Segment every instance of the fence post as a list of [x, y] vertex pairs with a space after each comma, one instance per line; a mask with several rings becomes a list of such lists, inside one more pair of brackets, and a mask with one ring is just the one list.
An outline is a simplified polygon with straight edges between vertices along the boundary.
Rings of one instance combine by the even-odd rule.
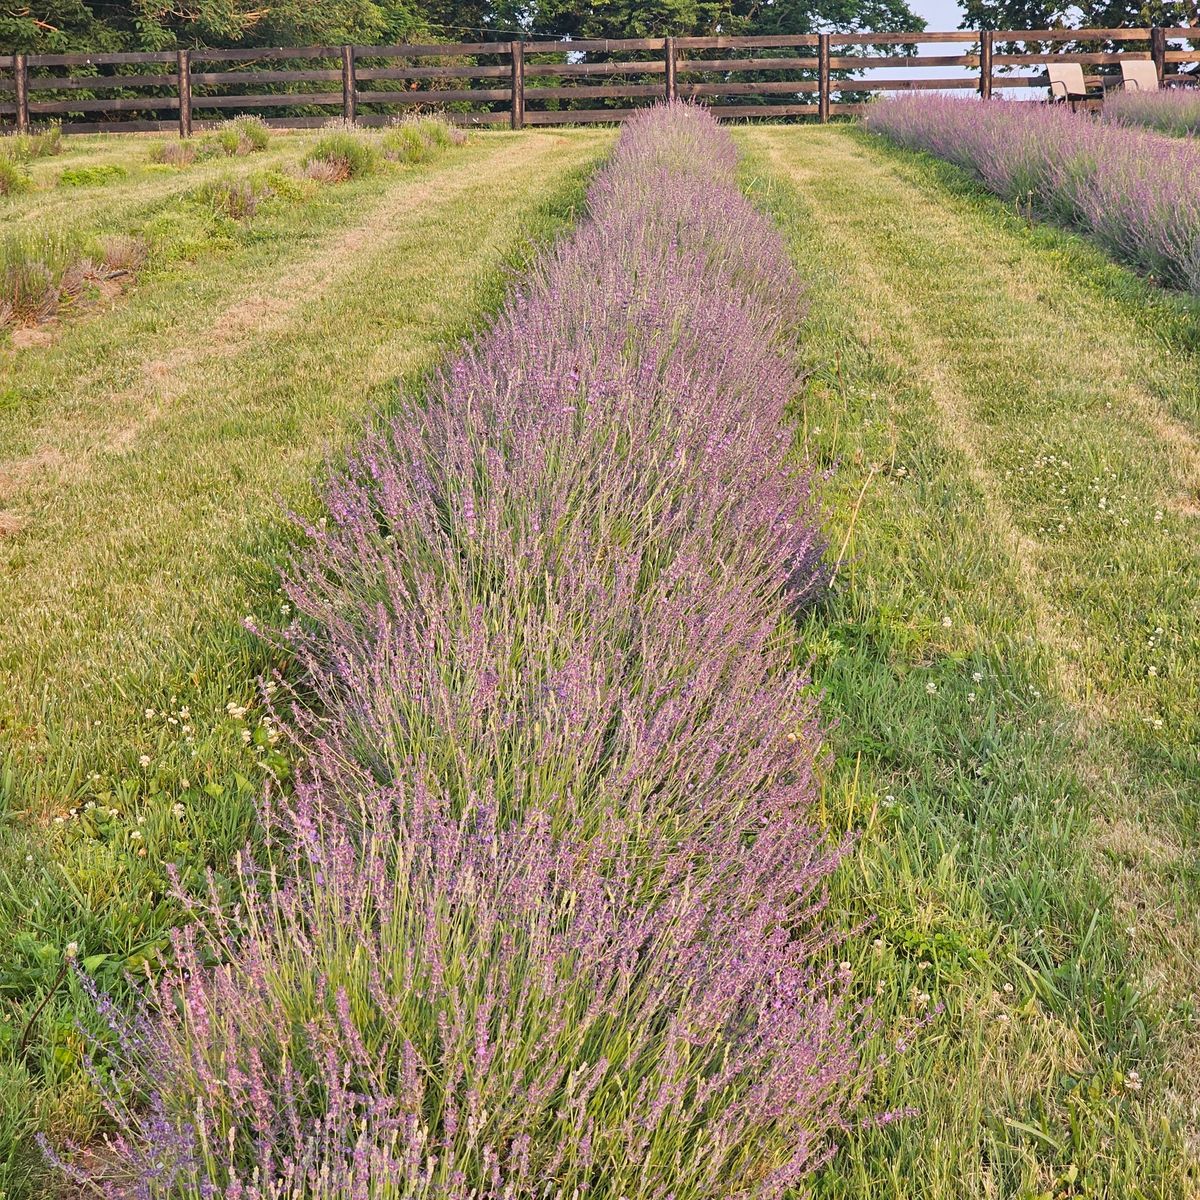
[[828, 123], [830, 114], [830, 37], [828, 33], [818, 34], [818, 115], [821, 123]]
[[1157, 73], [1159, 85], [1162, 86], [1164, 81], [1166, 44], [1166, 36], [1164, 28], [1156, 26], [1151, 28], [1151, 38], [1150, 42], [1151, 54]]
[[511, 99], [510, 103], [511, 127], [514, 131], [524, 127], [525, 107], [524, 84], [525, 80], [524, 59], [524, 48], [522, 40], [515, 40], [510, 43], [511, 69]]
[[982, 30], [980, 34], [980, 71], [979, 94], [982, 99], [987, 100], [992, 97], [993, 30]]
[[179, 102], [178, 117], [180, 138], [189, 138], [192, 133], [192, 112], [190, 70], [190, 51], [186, 49], [178, 49], [176, 53], [177, 83]]
[[677, 56], [674, 36], [666, 36], [664, 40], [665, 84], [665, 98], [668, 102], [676, 99], [678, 94], [677, 83]]
[[355, 59], [355, 51], [353, 45], [343, 45], [341, 49], [342, 73], [343, 119], [348, 123], [353, 124], [356, 120], [356, 105], [357, 99], [356, 90]]
[[14, 57], [16, 124], [18, 131], [24, 131], [28, 129], [30, 122], [28, 86], [28, 69], [27, 54], [18, 52]]

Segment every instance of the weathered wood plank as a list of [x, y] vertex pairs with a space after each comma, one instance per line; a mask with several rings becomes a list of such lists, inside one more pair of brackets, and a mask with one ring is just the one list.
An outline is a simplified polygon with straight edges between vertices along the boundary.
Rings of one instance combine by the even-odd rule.
[[681, 59], [678, 64], [679, 74], [726, 72], [785, 71], [802, 69], [815, 70], [818, 64], [817, 56], [806, 55], [787, 58], [751, 58], [711, 60], [693, 59]]
[[[641, 98], [663, 96], [663, 88], [662, 84], [638, 85], [616, 84], [589, 86], [583, 85], [530, 87], [525, 90], [525, 102], [570, 99]], [[681, 95], [684, 90], [681, 84]]]
[[110, 90], [124, 88], [151, 87], [174, 87], [177, 81], [174, 74], [85, 76], [37, 75], [31, 74], [28, 81], [29, 91], [96, 90]]
[[28, 106], [30, 114], [58, 114], [78, 112], [116, 112], [154, 110], [178, 110], [180, 100], [176, 97], [149, 97], [94, 99], [30, 102]]
[[433, 104], [474, 101], [483, 102], [508, 101], [512, 91], [507, 87], [491, 89], [436, 89], [381, 91], [359, 91], [357, 100], [361, 103], [387, 103], [409, 105]]
[[819, 90], [819, 82], [814, 80], [804, 81], [772, 81], [733, 83], [691, 84], [684, 83], [679, 85], [679, 95], [689, 97], [782, 94], [816, 94]]
[[192, 83], [197, 86], [207, 86], [245, 83], [252, 85], [271, 83], [330, 82], [339, 81], [343, 75], [340, 68], [323, 68], [306, 70], [268, 70], [244, 69], [236, 71], [202, 72], [192, 71]]
[[509, 78], [512, 69], [510, 64], [492, 65], [458, 64], [448, 64], [444, 66], [383, 68], [356, 67], [356, 77], [362, 81], [385, 80], [416, 80], [436, 78]]
[[235, 96], [192, 96], [192, 109], [272, 107], [284, 108], [305, 105], [341, 105], [343, 101], [342, 92], [332, 93], [275, 93]]
[[525, 73], [528, 78], [553, 76], [568, 77], [602, 76], [630, 74], [650, 74], [663, 73], [665, 69], [665, 61], [656, 60], [589, 63], [526, 63]]

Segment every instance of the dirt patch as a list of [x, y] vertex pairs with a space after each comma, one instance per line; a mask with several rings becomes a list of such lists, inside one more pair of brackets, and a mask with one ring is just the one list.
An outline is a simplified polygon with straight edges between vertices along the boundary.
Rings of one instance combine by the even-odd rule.
[[0, 510], [0, 539], [13, 536], [21, 531], [25, 523], [22, 518], [11, 512]]
[[11, 344], [14, 349], [42, 348], [51, 344], [57, 333], [58, 325], [57, 321], [50, 321], [32, 326], [21, 326], [14, 329], [11, 335]]
[[66, 461], [62, 453], [53, 447], [43, 447], [27, 458], [0, 463], [0, 502], [9, 498], [40, 473], [60, 469]]

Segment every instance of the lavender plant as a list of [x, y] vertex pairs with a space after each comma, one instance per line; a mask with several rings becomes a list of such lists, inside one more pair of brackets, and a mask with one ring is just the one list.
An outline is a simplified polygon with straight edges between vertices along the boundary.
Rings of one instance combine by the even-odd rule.
[[[241, 903], [231, 913], [216, 887], [175, 942], [178, 970], [141, 1014], [127, 1021], [100, 1000], [113, 1028], [114, 1189], [149, 1197], [612, 1197], [684, 1200], [790, 1196], [832, 1153], [871, 1081], [860, 1051], [869, 1019], [846, 972], [826, 965], [837, 933], [824, 915], [824, 884], [845, 849], [828, 843], [810, 816], [821, 737], [816, 707], [788, 629], [789, 614], [822, 580], [810, 474], [790, 464], [782, 415], [798, 385], [791, 345], [801, 297], [778, 234], [737, 192], [733, 143], [702, 110], [673, 104], [632, 119], [591, 191], [589, 219], [541, 260], [484, 337], [453, 360], [425, 399], [364, 441], [327, 489], [327, 519], [308, 525], [285, 587], [299, 617], [282, 637], [303, 667], [308, 691], [291, 712], [307, 761], [292, 796], [263, 800], [268, 856], [240, 862]], [[78, 1157], [63, 1167], [88, 1178]]]
[[1120, 92], [1105, 100], [1103, 115], [1106, 122], [1124, 126], [1143, 127], [1175, 136], [1190, 136], [1200, 131], [1200, 89], [1183, 87], [1152, 92]]
[[996, 100], [985, 104], [942, 97], [913, 95], [872, 105], [864, 121], [867, 127], [908, 148], [927, 151], [974, 172], [989, 189], [1006, 198], [1027, 200], [1036, 211], [1089, 232], [1116, 256], [1169, 285], [1200, 293], [1200, 195], [1190, 183], [1200, 168], [1200, 149], [1188, 140], [1174, 140], [1069, 112], [1065, 107]]

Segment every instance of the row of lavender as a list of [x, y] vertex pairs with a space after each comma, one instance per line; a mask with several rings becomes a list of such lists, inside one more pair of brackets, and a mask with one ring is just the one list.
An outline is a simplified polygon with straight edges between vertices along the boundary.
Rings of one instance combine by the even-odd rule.
[[484, 338], [453, 361], [424, 401], [364, 442], [327, 492], [328, 520], [308, 527], [286, 589], [302, 619], [286, 633], [314, 695], [294, 716], [310, 752], [294, 796], [263, 808], [272, 861], [241, 864], [242, 902], [231, 916], [215, 894], [177, 944], [181, 969], [153, 1010], [117, 1028], [110, 1105], [121, 1135], [106, 1166], [144, 1196], [712, 1198], [781, 1196], [826, 1161], [870, 1081], [861, 1056], [866, 1018], [833, 960], [822, 887], [841, 856], [810, 818], [821, 731], [790, 632], [789, 611], [821, 584], [810, 477], [790, 463], [784, 408], [797, 389], [793, 338], [802, 300], [781, 238], [737, 191], [733, 142], [701, 109], [674, 104], [631, 119], [590, 193], [590, 217], [539, 263]]
[[1200, 176], [1200, 147], [1188, 139], [1173, 139], [1054, 106], [1000, 100], [984, 105], [943, 97], [918, 95], [872, 105], [865, 119], [867, 127], [906, 147], [926, 151], [969, 169], [999, 196], [1030, 203], [1036, 211], [1089, 232], [1118, 258], [1170, 285], [1200, 293], [1200, 192], [1193, 181]]
[[1103, 111], [1104, 120], [1121, 125], [1144, 127], [1174, 136], [1189, 136], [1200, 133], [1200, 88], [1188, 86], [1161, 90], [1153, 92], [1122, 91], [1106, 98]]

